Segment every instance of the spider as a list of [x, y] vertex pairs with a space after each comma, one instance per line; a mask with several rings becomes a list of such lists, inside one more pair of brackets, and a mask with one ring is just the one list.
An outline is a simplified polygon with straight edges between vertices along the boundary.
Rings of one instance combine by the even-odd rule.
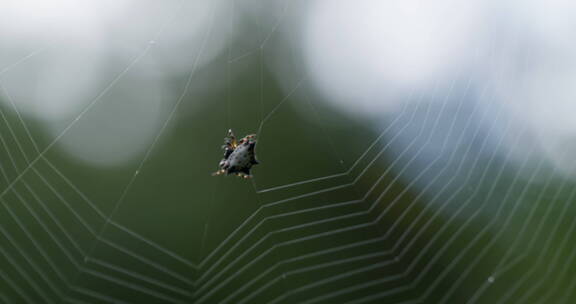
[[224, 156], [219, 165], [219, 170], [213, 173], [213, 175], [220, 175], [226, 173], [226, 175], [235, 174], [240, 177], [247, 178], [251, 178], [250, 170], [253, 165], [259, 164], [255, 157], [255, 147], [256, 143], [255, 134], [248, 135], [238, 141], [230, 128], [224, 140], [224, 144], [222, 147], [224, 151]]

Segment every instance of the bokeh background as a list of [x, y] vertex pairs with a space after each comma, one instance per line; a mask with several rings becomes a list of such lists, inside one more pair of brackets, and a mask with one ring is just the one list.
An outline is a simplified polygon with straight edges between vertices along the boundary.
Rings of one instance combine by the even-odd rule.
[[[0, 2], [0, 303], [572, 303], [576, 298], [575, 194], [576, 76], [576, 3], [566, 0], [493, 1], [343, 0], [290, 1], [228, 0], [168, 1], [102, 0], [7, 0]], [[222, 156], [221, 144], [229, 128], [239, 137], [257, 132], [257, 164], [249, 181], [231, 176], [211, 176]]]

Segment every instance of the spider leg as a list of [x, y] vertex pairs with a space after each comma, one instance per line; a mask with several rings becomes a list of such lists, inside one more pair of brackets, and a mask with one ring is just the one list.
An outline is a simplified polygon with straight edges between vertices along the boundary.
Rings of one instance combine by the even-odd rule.
[[232, 153], [235, 150], [231, 147], [233, 146], [223, 146], [224, 148], [224, 158], [223, 160], [229, 159], [228, 158]]
[[215, 176], [223, 174], [223, 173], [226, 171], [222, 169], [217, 171], [213, 173], [212, 172], [212, 176]]
[[236, 138], [233, 133], [231, 129], [229, 129], [226, 137], [225, 140], [226, 145], [229, 145], [232, 149], [232, 150], [236, 148], [238, 145]]

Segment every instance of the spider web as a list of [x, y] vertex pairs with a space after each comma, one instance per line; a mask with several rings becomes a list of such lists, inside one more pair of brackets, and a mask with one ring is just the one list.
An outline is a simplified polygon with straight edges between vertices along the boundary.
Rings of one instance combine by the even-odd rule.
[[[38, 49], [0, 70], [1, 97], [10, 105], [0, 108], [2, 159], [0, 173], [3, 181], [0, 259], [1, 298], [4, 303], [450, 303], [563, 303], [575, 298], [573, 220], [574, 182], [547, 168], [542, 160], [534, 164], [535, 143], [516, 167], [511, 164], [512, 152], [501, 147], [508, 136], [514, 136], [512, 121], [492, 94], [492, 81], [480, 83], [462, 70], [454, 79], [438, 80], [432, 90], [414, 90], [398, 112], [386, 118], [385, 126], [375, 132], [363, 122], [348, 118], [317, 102], [306, 73], [300, 73], [285, 90], [275, 86], [266, 60], [282, 46], [280, 36], [290, 33], [278, 33], [293, 7], [290, 1], [281, 1], [271, 23], [261, 13], [253, 40], [230, 43], [224, 56], [213, 63], [226, 95], [207, 109], [226, 115], [196, 116], [189, 123], [177, 116], [194, 106], [195, 99], [188, 95], [198, 79], [199, 64], [216, 22], [213, 12], [185, 80], [150, 145], [117, 185], [113, 201], [97, 202], [80, 185], [81, 177], [54, 151], [58, 143], [157, 46], [179, 17], [179, 7], [166, 18], [135, 55], [57, 136], [45, 143], [36, 134], [3, 81], [19, 65], [42, 53], [47, 47]], [[161, 164], [177, 166], [168, 170], [198, 170], [197, 177], [207, 175], [218, 160], [213, 151], [228, 127], [243, 133], [257, 131], [260, 165], [255, 168], [252, 182], [204, 177], [206, 183], [192, 179], [197, 188], [211, 193], [186, 199], [185, 215], [193, 219], [192, 229], [161, 229], [172, 220], [150, 224], [145, 216], [139, 226], [130, 217], [149, 205], [150, 184], [166, 187], [176, 179], [181, 181], [173, 187], [191, 188], [186, 172], [170, 172], [175, 178], [165, 177]], [[195, 135], [209, 129], [210, 147], [195, 154], [212, 161], [204, 166], [175, 160], [164, 163], [174, 142], [190, 129]], [[231, 33], [239, 12], [238, 3], [229, 2]], [[163, 199], [152, 203], [165, 206], [180, 199], [162, 192]], [[436, 145], [440, 148], [422, 164], [426, 146]], [[234, 73], [247, 67], [257, 72], [249, 77], [234, 77]], [[306, 120], [293, 108], [297, 104], [307, 109], [313, 118]], [[298, 63], [297, 50], [288, 47], [286, 60]], [[459, 146], [447, 154], [451, 139]], [[185, 244], [174, 247], [172, 240]], [[165, 132], [172, 123], [172, 134]], [[301, 161], [312, 156], [314, 162]], [[147, 231], [142, 225], [154, 226]]]

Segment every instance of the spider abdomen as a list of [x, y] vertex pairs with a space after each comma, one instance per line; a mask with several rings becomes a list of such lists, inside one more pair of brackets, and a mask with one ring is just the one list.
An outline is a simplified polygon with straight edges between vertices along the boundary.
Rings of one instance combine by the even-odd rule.
[[248, 135], [237, 142], [231, 130], [229, 130], [223, 148], [225, 150], [224, 154], [224, 158], [220, 161], [219, 166], [220, 169], [212, 175], [219, 175], [224, 173], [229, 174], [236, 174], [242, 177], [247, 178], [251, 177], [250, 170], [252, 166], [259, 163], [255, 157], [256, 134]]
[[253, 165], [258, 163], [255, 159], [254, 152], [255, 142], [250, 143], [246, 142], [237, 147], [230, 155], [227, 160], [227, 165], [225, 169], [227, 174], [240, 173], [244, 173], [250, 176], [250, 170]]

